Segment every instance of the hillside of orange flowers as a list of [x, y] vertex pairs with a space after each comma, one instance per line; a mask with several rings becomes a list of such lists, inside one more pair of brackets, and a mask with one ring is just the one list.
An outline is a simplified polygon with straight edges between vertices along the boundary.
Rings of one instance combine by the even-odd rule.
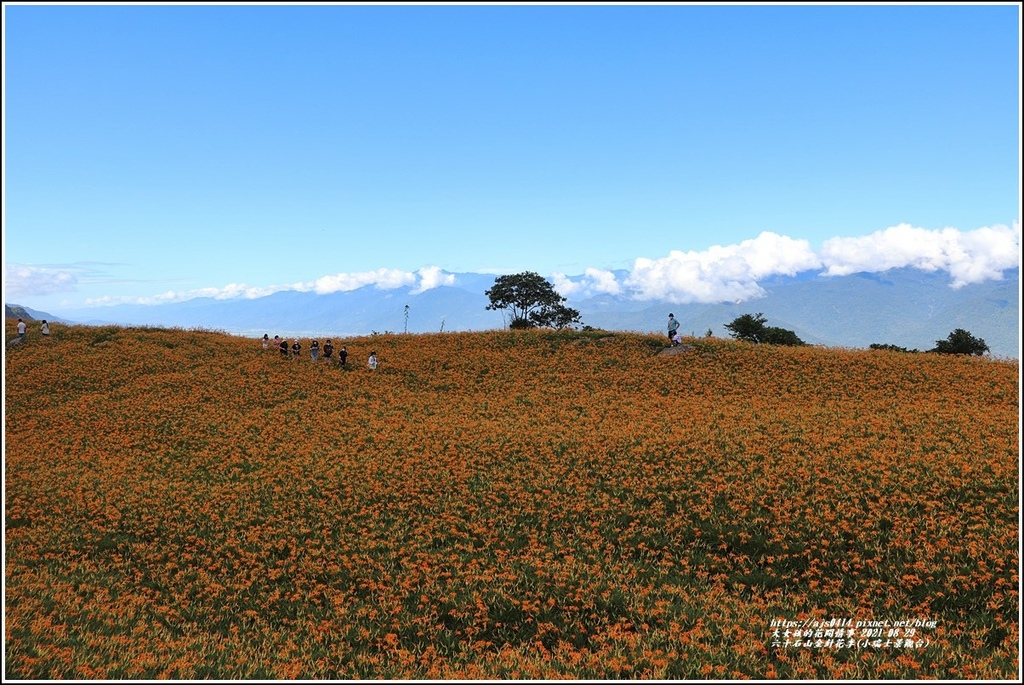
[[[1019, 371], [1017, 361], [945, 355], [752, 345], [731, 340], [691, 338], [688, 352], [664, 357], [661, 337], [625, 333], [530, 331], [371, 336], [347, 339], [348, 367], [303, 355], [287, 359], [254, 340], [211, 331], [73, 326], [7, 348], [5, 367], [5, 679], [1015, 679], [1019, 674]], [[365, 362], [373, 349], [381, 362], [374, 372]]]

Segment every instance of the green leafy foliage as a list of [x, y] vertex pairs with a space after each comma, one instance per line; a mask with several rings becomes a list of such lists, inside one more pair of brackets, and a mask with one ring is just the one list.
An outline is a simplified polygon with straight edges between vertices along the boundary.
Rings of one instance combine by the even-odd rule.
[[523, 272], [518, 274], [504, 275], [496, 278], [494, 286], [485, 292], [491, 303], [485, 308], [491, 310], [507, 310], [511, 315], [510, 329], [520, 329], [538, 327], [565, 328], [580, 322], [580, 312], [564, 305], [566, 299], [558, 294], [550, 283], [535, 272]]
[[761, 312], [755, 315], [745, 314], [736, 318], [731, 323], [725, 324], [725, 328], [731, 331], [730, 335], [736, 339], [750, 342], [776, 345], [799, 346], [806, 344], [793, 331], [776, 327], [765, 326], [767, 320]]
[[936, 347], [930, 351], [945, 354], [964, 354], [980, 356], [989, 351], [989, 348], [983, 339], [977, 338], [967, 331], [959, 328], [949, 334], [946, 340], [940, 340], [936, 341]]
[[870, 349], [875, 350], [890, 351], [906, 353], [915, 353], [919, 350], [908, 350], [907, 348], [890, 344], [884, 344], [874, 343], [869, 346]]

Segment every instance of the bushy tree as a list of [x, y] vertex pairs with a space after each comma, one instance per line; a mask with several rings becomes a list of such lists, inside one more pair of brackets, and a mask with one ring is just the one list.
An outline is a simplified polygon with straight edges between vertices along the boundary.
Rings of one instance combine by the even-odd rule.
[[494, 286], [485, 292], [491, 302], [485, 309], [492, 310], [507, 310], [511, 316], [510, 328], [522, 328], [543, 327], [564, 328], [576, 323], [580, 323], [580, 312], [564, 305], [566, 299], [558, 294], [550, 283], [535, 272], [523, 272], [516, 274], [499, 276], [495, 281]]
[[869, 349], [874, 350], [881, 350], [908, 353], [915, 353], [919, 351], [915, 349], [909, 350], [904, 347], [898, 346], [891, 344], [883, 344], [873, 343], [869, 345]]
[[755, 315], [745, 314], [735, 319], [730, 323], [725, 324], [725, 328], [731, 331], [730, 335], [735, 339], [758, 343], [793, 346], [799, 346], [807, 344], [791, 330], [774, 327], [766, 326], [767, 319], [760, 312]]
[[539, 321], [538, 326], [546, 326], [561, 329], [569, 327], [573, 324], [580, 323], [580, 313], [576, 310], [560, 303], [551, 307], [540, 316], [534, 316], [535, 320]]
[[766, 319], [761, 313], [755, 315], [745, 314], [736, 318], [730, 323], [725, 324], [725, 328], [732, 332], [729, 334], [735, 339], [758, 343], [763, 332]]
[[768, 326], [763, 329], [760, 342], [767, 344], [791, 346], [801, 346], [807, 344], [801, 339], [800, 339], [794, 331], [778, 327]]
[[949, 334], [947, 340], [940, 340], [936, 341], [936, 346], [931, 352], [950, 354], [965, 354], [981, 356], [990, 350], [983, 339], [974, 337], [971, 333], [963, 329], [958, 328]]

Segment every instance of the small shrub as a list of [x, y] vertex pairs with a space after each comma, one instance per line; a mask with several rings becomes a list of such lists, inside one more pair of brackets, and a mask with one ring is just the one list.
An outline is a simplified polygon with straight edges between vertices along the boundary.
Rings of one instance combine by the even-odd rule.
[[890, 351], [906, 353], [915, 353], [919, 350], [908, 350], [907, 348], [889, 344], [880, 344], [874, 343], [869, 345], [869, 349], [876, 350]]

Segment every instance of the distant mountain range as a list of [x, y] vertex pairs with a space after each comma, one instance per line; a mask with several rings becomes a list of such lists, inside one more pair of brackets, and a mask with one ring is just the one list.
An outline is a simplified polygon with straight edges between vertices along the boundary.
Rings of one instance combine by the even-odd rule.
[[9, 305], [5, 304], [5, 318], [13, 319], [21, 318], [27, 321], [32, 320], [46, 320], [52, 323], [74, 323], [67, 320], [63, 320], [50, 314], [19, 305], [15, 304]]
[[[865, 348], [876, 342], [925, 351], [960, 327], [986, 342], [995, 356], [1020, 358], [1019, 268], [1007, 271], [1002, 280], [951, 288], [948, 273], [905, 268], [881, 272], [828, 277], [812, 273], [774, 277], [759, 282], [766, 295], [738, 303], [684, 304], [609, 295], [567, 300], [567, 305], [580, 311], [583, 323], [598, 329], [661, 333], [670, 310], [682, 322], [684, 334], [728, 337], [727, 323], [744, 314], [762, 313], [770, 325], [792, 330], [805, 342], [834, 347]], [[138, 325], [209, 329], [250, 336], [344, 337], [377, 333], [414, 333], [495, 329], [507, 326], [507, 314], [485, 309], [489, 302], [484, 292], [495, 283], [491, 274], [455, 273], [455, 285], [438, 287], [416, 294], [411, 287], [384, 290], [374, 286], [327, 294], [286, 291], [255, 299], [197, 299], [161, 305], [125, 305], [69, 311], [55, 315], [19, 308], [31, 318], [68, 323]], [[19, 305], [8, 305], [7, 317], [25, 315], [10, 313]], [[627, 272], [616, 273], [621, 282]]]

